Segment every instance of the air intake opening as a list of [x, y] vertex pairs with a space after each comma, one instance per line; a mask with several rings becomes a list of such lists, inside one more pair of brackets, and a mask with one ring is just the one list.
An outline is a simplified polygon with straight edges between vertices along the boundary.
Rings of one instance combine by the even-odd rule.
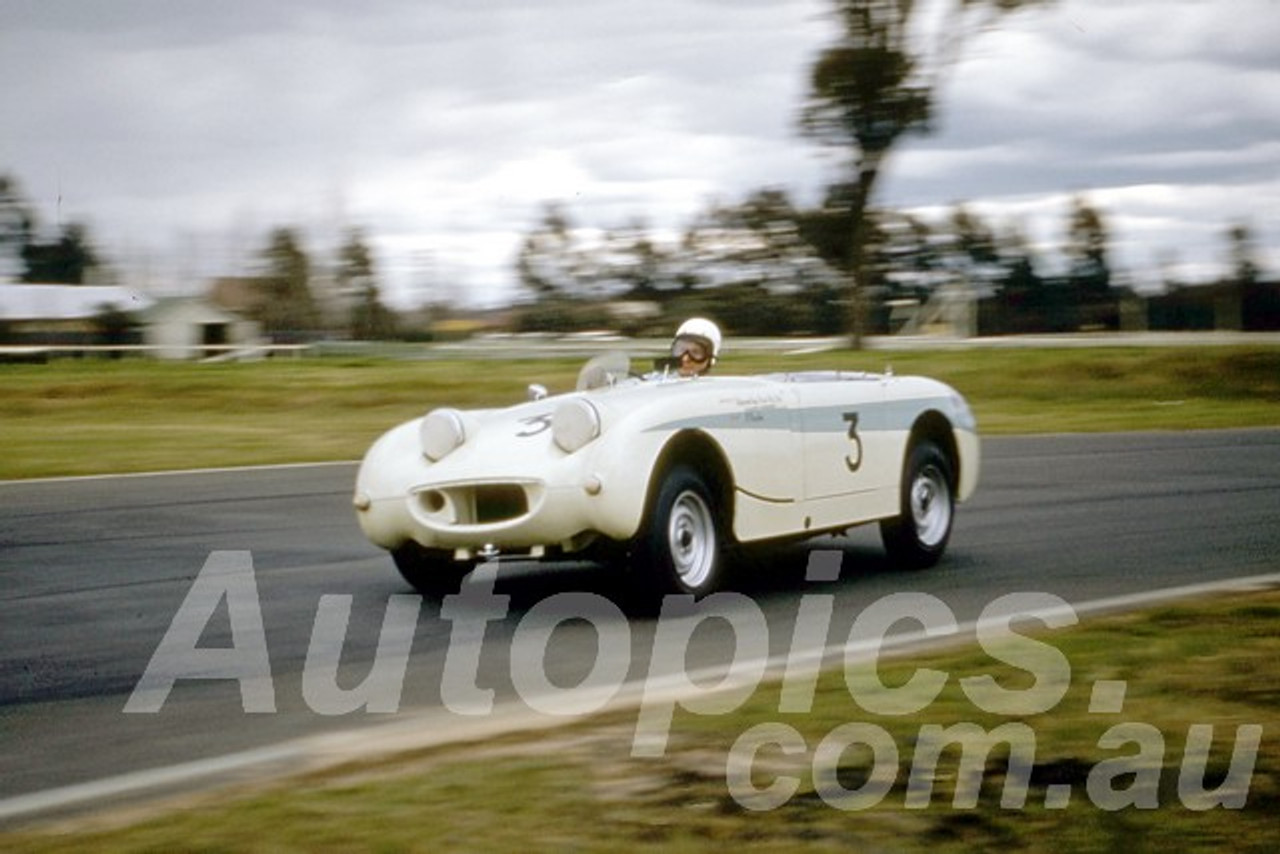
[[475, 502], [476, 522], [482, 524], [499, 522], [520, 517], [528, 513], [528, 504], [525, 490], [519, 486], [513, 485], [495, 484], [475, 486]]

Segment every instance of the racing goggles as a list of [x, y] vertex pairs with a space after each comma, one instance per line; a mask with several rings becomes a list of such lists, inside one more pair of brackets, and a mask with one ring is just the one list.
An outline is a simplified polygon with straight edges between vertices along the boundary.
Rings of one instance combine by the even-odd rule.
[[705, 342], [695, 338], [679, 338], [673, 343], [671, 352], [672, 358], [680, 360], [687, 356], [696, 364], [706, 363], [710, 357], [710, 349]]

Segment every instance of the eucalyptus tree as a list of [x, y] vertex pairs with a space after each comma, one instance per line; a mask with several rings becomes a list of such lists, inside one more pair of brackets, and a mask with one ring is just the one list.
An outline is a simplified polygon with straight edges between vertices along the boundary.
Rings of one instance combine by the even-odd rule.
[[912, 0], [832, 0], [839, 29], [838, 39], [819, 54], [811, 67], [807, 98], [800, 115], [801, 130], [806, 135], [849, 152], [850, 192], [841, 196], [847, 200], [850, 323], [853, 347], [860, 347], [865, 325], [864, 293], [866, 281], [865, 248], [867, 229], [866, 213], [887, 158], [906, 134], [931, 132], [940, 81], [959, 56], [964, 42], [994, 24], [998, 17], [1021, 8], [1046, 3], [1053, 0], [937, 0], [923, 3]]
[[9, 175], [0, 173], [0, 274], [8, 262], [16, 265], [23, 247], [29, 243], [34, 226], [34, 216], [27, 201], [23, 195], [17, 179]]
[[590, 254], [582, 240], [579, 231], [565, 206], [558, 202], [548, 202], [543, 207], [539, 221], [521, 244], [516, 260], [516, 271], [520, 284], [538, 302], [580, 298], [589, 295], [595, 272]]
[[74, 222], [63, 225], [56, 239], [44, 242], [30, 239], [19, 248], [23, 266], [22, 281], [30, 283], [52, 283], [80, 285], [90, 283], [92, 274], [100, 268], [101, 262], [89, 236], [88, 227], [81, 223]]
[[0, 173], [0, 274], [11, 273], [25, 283], [85, 284], [101, 263], [92, 243], [87, 226], [77, 221], [62, 225], [53, 239], [42, 241], [36, 214], [30, 202], [26, 199], [16, 178]]
[[355, 339], [383, 339], [392, 337], [396, 330], [396, 317], [381, 301], [374, 257], [361, 230], [350, 228], [339, 250], [336, 274], [339, 295], [347, 312], [348, 333]]
[[315, 330], [319, 324], [319, 314], [310, 286], [312, 265], [297, 233], [292, 228], [280, 227], [270, 233], [267, 246], [261, 254], [262, 272], [260, 283], [262, 288], [259, 317], [266, 332], [278, 334], [302, 333]]
[[1068, 218], [1066, 254], [1068, 266], [1068, 278], [1077, 302], [1082, 305], [1105, 299], [1110, 295], [1112, 284], [1112, 273], [1108, 258], [1110, 235], [1102, 213], [1083, 196], [1076, 196], [1072, 201]]
[[1226, 235], [1229, 246], [1229, 256], [1230, 271], [1228, 280], [1244, 286], [1253, 285], [1260, 279], [1261, 270], [1257, 258], [1257, 253], [1252, 229], [1248, 223], [1242, 221], [1234, 223], [1228, 227]]

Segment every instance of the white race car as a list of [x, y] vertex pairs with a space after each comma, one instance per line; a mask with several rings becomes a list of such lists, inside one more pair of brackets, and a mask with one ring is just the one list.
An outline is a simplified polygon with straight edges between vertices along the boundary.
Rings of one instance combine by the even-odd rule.
[[477, 561], [500, 555], [525, 558], [622, 557], [650, 592], [704, 595], [723, 585], [726, 548], [841, 531], [863, 523], [880, 522], [883, 543], [897, 565], [922, 568], [938, 562], [948, 544], [956, 503], [969, 498], [978, 483], [979, 444], [974, 417], [962, 396], [944, 383], [919, 377], [829, 371], [687, 378], [664, 370], [636, 377], [624, 355], [612, 354], [587, 363], [574, 392], [550, 396], [534, 385], [526, 402], [500, 409], [470, 410], [442, 407], [390, 430], [369, 449], [358, 472], [354, 502], [360, 525], [371, 542], [389, 551], [404, 578], [426, 595], [452, 590]]

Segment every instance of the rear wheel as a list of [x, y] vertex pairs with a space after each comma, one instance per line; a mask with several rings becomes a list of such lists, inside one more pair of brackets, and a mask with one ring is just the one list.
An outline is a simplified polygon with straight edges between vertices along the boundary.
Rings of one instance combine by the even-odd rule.
[[881, 536], [892, 563], [905, 568], [925, 568], [935, 565], [944, 553], [950, 536], [954, 515], [953, 465], [944, 451], [932, 440], [922, 440], [912, 447], [905, 467], [901, 498], [900, 516], [881, 522]]
[[660, 486], [648, 516], [648, 524], [639, 537], [632, 557], [633, 569], [645, 585], [654, 592], [688, 594], [700, 597], [715, 591], [722, 583], [723, 563], [720, 511], [713, 493], [700, 474], [688, 466], [680, 465], [670, 470]]
[[391, 551], [393, 560], [402, 577], [422, 595], [428, 598], [439, 598], [459, 590], [462, 580], [474, 566], [474, 562], [454, 560], [450, 551], [426, 548], [415, 542], [409, 542]]

